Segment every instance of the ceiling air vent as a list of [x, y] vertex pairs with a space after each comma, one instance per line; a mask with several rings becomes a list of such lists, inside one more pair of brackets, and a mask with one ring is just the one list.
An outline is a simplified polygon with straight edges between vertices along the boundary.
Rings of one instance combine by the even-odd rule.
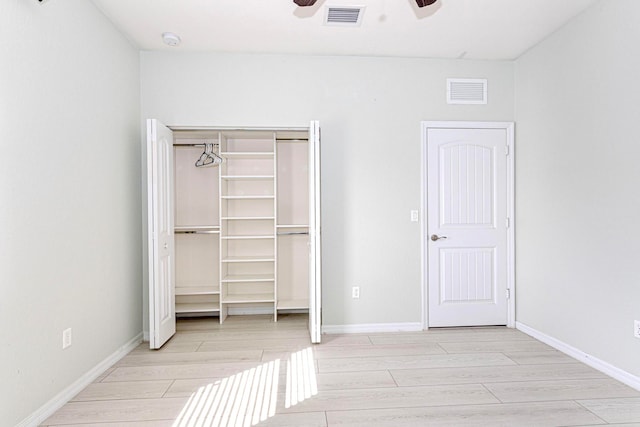
[[361, 23], [362, 17], [364, 10], [364, 6], [342, 6], [344, 7], [327, 6], [326, 10], [325, 21], [325, 25], [352, 26], [359, 26]]
[[447, 104], [487, 104], [487, 79], [447, 79]]

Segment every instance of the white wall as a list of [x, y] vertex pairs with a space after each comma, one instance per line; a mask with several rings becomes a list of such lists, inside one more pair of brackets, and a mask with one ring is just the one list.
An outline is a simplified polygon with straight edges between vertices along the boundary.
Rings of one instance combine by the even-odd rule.
[[[421, 322], [420, 245], [419, 224], [410, 222], [410, 210], [420, 208], [420, 120], [513, 120], [513, 69], [511, 63], [388, 58], [280, 56], [143, 52], [141, 56], [142, 118], [159, 118], [166, 125], [273, 126], [307, 126], [310, 119], [320, 119], [322, 130], [323, 241], [323, 324], [328, 325]], [[489, 104], [485, 106], [450, 106], [446, 104], [445, 81], [446, 77], [483, 77], [489, 80]], [[352, 300], [350, 290], [355, 285], [362, 287], [360, 300]]]
[[640, 114], [640, 57], [637, 53], [637, 43], [640, 38], [640, 3], [636, 0], [608, 0], [601, 1], [519, 59], [516, 67], [517, 173], [517, 320], [628, 372], [640, 377], [640, 340], [633, 337], [633, 321], [640, 318], [640, 190], [640, 146], [638, 142], [637, 125]]
[[[0, 148], [0, 385], [0, 426], [13, 426], [37, 410], [62, 390], [141, 332], [141, 280], [139, 108], [139, 55], [91, 3], [85, 0], [52, 1], [42, 4], [34, 0], [0, 0]], [[69, 327], [73, 330], [73, 346], [61, 350], [62, 330]]]

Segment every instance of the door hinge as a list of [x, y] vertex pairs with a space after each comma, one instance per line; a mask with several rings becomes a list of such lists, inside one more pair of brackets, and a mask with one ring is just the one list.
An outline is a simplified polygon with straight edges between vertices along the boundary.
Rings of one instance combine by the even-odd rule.
[[507, 288], [506, 291], [506, 298], [508, 301], [511, 297], [511, 293], [509, 288]]
[[510, 228], [510, 219], [511, 218], [507, 217], [505, 223], [507, 229]]
[[505, 148], [505, 155], [509, 156], [508, 155], [510, 154], [510, 150], [509, 145], [506, 145]]

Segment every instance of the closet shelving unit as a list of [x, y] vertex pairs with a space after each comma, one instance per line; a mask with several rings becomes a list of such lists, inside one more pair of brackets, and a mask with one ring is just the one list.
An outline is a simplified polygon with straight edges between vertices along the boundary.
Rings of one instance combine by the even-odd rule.
[[[175, 245], [175, 313], [181, 316], [219, 315], [221, 324], [231, 314], [271, 313], [276, 321], [279, 311], [309, 311], [310, 237], [309, 143], [308, 130], [189, 130], [175, 132], [173, 138], [173, 182], [175, 223], [173, 228]], [[211, 148], [222, 159], [221, 163], [202, 163], [203, 157]]]
[[276, 217], [276, 190], [275, 145], [274, 134], [270, 132], [260, 133], [251, 132], [222, 136], [221, 143], [221, 155], [225, 160], [220, 169], [220, 215], [222, 226], [220, 240], [220, 274], [221, 294], [220, 321], [224, 322], [231, 308], [241, 307], [245, 310], [270, 308], [276, 318], [277, 273], [276, 268], [277, 250], [275, 229]]

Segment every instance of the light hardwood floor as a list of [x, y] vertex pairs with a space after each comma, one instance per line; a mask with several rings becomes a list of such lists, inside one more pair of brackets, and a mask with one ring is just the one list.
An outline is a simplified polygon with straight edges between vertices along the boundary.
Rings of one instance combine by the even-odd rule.
[[43, 426], [269, 426], [313, 427], [330, 426], [428, 426], [432, 425], [533, 426], [640, 425], [640, 393], [564, 355], [516, 330], [498, 327], [433, 330], [426, 332], [346, 335], [323, 335], [322, 345], [309, 345], [305, 315], [284, 315], [275, 323], [263, 316], [231, 317], [220, 327], [216, 318], [179, 320], [177, 333], [160, 351], [150, 351], [145, 342], [112, 367], [45, 422]]

